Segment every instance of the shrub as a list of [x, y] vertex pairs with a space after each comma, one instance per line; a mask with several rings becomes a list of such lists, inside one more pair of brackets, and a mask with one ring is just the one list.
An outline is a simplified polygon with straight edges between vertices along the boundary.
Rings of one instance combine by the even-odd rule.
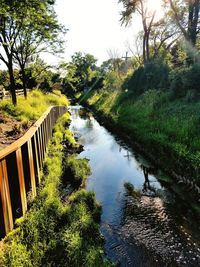
[[122, 86], [123, 90], [128, 89], [128, 91], [136, 96], [140, 95], [146, 91], [146, 90], [153, 89], [167, 89], [168, 85], [168, 81], [169, 71], [168, 66], [166, 65], [161, 61], [153, 61], [151, 62], [150, 62], [144, 66], [138, 68], [132, 75], [127, 77], [124, 82]]
[[72, 154], [67, 157], [64, 162], [63, 173], [63, 177], [75, 187], [79, 187], [82, 183], [84, 185], [85, 182], [87, 178], [90, 173], [90, 167], [87, 159], [78, 159], [76, 154]]
[[199, 93], [200, 95], [200, 86], [198, 80], [199, 82], [200, 70], [200, 66], [199, 64], [195, 64], [193, 65], [188, 67], [184, 67], [173, 70], [170, 75], [170, 88], [173, 92], [176, 98], [177, 97], [182, 97], [186, 95], [189, 90], [191, 92], [195, 90], [198, 94], [193, 94], [192, 98], [193, 100], [197, 99], [198, 95]]

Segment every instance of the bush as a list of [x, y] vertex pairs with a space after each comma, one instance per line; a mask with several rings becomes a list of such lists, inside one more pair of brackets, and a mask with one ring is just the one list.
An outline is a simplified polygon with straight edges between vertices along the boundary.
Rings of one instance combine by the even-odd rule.
[[134, 72], [132, 76], [128, 76], [125, 80], [122, 86], [123, 90], [128, 89], [128, 91], [136, 96], [140, 95], [146, 91], [150, 89], [167, 89], [168, 85], [168, 81], [169, 71], [168, 67], [161, 61], [152, 61], [142, 67], [140, 67]]
[[198, 64], [196, 64], [189, 67], [184, 67], [177, 69], [173, 70], [170, 75], [170, 88], [176, 97], [182, 97], [186, 95], [188, 91], [196, 91], [196, 94], [193, 93], [193, 97], [192, 98], [193, 100], [197, 99], [199, 94], [200, 94], [200, 86], [199, 82], [200, 72], [200, 65]]
[[87, 159], [77, 159], [77, 155], [76, 154], [72, 154], [67, 157], [64, 162], [63, 172], [63, 176], [66, 181], [66, 178], [68, 182], [72, 182], [71, 183], [74, 187], [78, 187], [83, 184], [83, 186], [87, 178], [90, 173], [90, 167]]

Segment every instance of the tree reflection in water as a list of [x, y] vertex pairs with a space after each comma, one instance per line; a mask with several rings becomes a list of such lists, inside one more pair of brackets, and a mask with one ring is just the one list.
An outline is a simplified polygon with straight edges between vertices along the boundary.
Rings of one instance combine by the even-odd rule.
[[145, 178], [142, 191], [143, 193], [147, 193], [150, 192], [156, 194], [156, 190], [155, 188], [151, 186], [149, 178], [149, 174], [155, 173], [153, 172], [155, 171], [152, 167], [148, 167], [144, 165], [140, 165], [141, 169], [143, 170], [144, 178]]

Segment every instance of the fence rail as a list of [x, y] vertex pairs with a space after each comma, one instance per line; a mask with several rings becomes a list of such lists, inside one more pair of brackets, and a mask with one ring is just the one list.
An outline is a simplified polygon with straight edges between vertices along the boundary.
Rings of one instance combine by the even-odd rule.
[[[7, 99], [11, 97], [10, 91], [6, 91], [3, 87], [0, 87], [0, 99], [4, 100], [2, 99]], [[23, 89], [19, 89], [17, 90], [16, 91], [16, 96], [19, 96], [24, 95], [24, 91]], [[27, 90], [27, 94], [30, 90], [30, 89], [25, 89]]]
[[52, 135], [52, 130], [55, 123], [59, 116], [63, 115], [68, 110], [63, 106], [56, 106], [54, 107], [50, 107], [40, 118], [25, 134], [25, 135], [4, 149], [0, 151], [0, 238], [4, 237], [7, 233], [13, 229], [15, 220], [25, 214], [27, 210], [27, 200], [28, 194], [30, 191], [33, 198], [36, 196], [36, 188], [40, 183], [40, 170], [43, 166], [43, 162], [48, 142]]

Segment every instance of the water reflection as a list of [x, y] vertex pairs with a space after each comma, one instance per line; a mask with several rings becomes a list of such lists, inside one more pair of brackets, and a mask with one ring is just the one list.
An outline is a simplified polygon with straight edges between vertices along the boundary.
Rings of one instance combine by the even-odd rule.
[[[198, 223], [192, 216], [190, 211], [177, 193], [181, 189], [168, 177], [167, 177], [157, 170], [144, 158], [131, 149], [119, 139], [115, 137], [97, 122], [93, 117], [83, 110], [79, 116], [79, 108], [71, 108], [72, 118], [71, 128], [79, 138], [79, 140], [84, 146], [84, 150], [79, 156], [89, 158], [92, 171], [92, 173], [88, 180], [87, 189], [95, 191], [97, 198], [102, 204], [103, 211], [101, 219], [101, 229], [106, 241], [105, 245], [106, 251], [109, 257], [116, 262], [119, 262], [120, 266], [152, 266], [200, 266], [200, 231]], [[124, 185], [125, 181], [133, 184], [136, 195], [127, 195]], [[157, 177], [163, 182], [158, 182]], [[188, 196], [184, 196], [186, 201]]]

